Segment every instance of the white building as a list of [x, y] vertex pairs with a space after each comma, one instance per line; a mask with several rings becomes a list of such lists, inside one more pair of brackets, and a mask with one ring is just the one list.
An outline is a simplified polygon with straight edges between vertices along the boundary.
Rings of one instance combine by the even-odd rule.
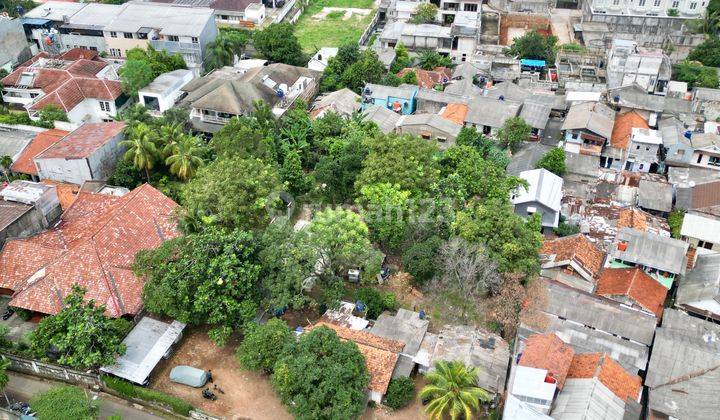
[[629, 170], [635, 172], [649, 172], [653, 164], [658, 164], [659, 160], [659, 149], [662, 144], [662, 138], [659, 131], [650, 129], [633, 127], [631, 135], [627, 158], [624, 166], [625, 170]]
[[323, 72], [327, 66], [330, 59], [331, 58], [336, 56], [338, 52], [339, 48], [329, 47], [323, 47], [316, 53], [312, 57], [308, 63], [307, 67], [312, 70]]
[[[611, 15], [640, 16], [662, 17], [697, 18], [703, 16], [710, 0], [591, 0], [590, 3], [593, 12]], [[677, 11], [677, 16], [671, 16], [673, 12], [668, 13], [670, 9]]]
[[191, 70], [180, 69], [167, 73], [162, 74], [158, 77], [146, 87], [138, 91], [139, 103], [145, 106], [151, 115], [159, 116], [165, 111], [173, 107], [183, 94], [181, 88], [195, 77]]

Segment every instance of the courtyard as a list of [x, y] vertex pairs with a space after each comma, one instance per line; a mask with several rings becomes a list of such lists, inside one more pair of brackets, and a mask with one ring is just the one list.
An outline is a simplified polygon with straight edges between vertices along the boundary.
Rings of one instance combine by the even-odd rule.
[[375, 14], [375, 0], [312, 0], [296, 24], [295, 33], [305, 53], [312, 53], [323, 47], [338, 47], [346, 43], [358, 41]]

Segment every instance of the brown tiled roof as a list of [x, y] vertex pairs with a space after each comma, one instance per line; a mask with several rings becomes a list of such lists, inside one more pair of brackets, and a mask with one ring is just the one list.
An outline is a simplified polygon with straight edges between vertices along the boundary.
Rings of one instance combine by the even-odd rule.
[[445, 108], [441, 115], [443, 118], [456, 123], [463, 126], [469, 109], [466, 104], [456, 103], [449, 103]]
[[662, 284], [655, 280], [638, 267], [633, 268], [608, 268], [604, 270], [597, 283], [596, 294], [607, 297], [618, 296], [626, 296], [636, 302], [643, 308], [654, 313], [659, 320], [662, 317], [663, 307], [668, 291]]
[[396, 76], [401, 77], [410, 72], [415, 72], [418, 86], [424, 88], [430, 89], [434, 88], [436, 84], [441, 84], [450, 80], [452, 76], [452, 70], [442, 67], [438, 67], [433, 70], [427, 70], [412, 68], [405, 68], [398, 72]]
[[646, 213], [641, 210], [633, 208], [627, 208], [619, 211], [617, 226], [619, 230], [625, 227], [631, 228], [643, 231], [647, 231], [647, 218]]
[[575, 354], [574, 350], [553, 333], [547, 333], [545, 334], [535, 334], [530, 336], [525, 342], [525, 349], [518, 364], [524, 366], [540, 369], [544, 369], [551, 373], [556, 380], [558, 389], [562, 389], [571, 363]]
[[370, 375], [370, 381], [368, 387], [371, 391], [378, 392], [382, 394], [386, 392], [399, 356], [399, 352], [403, 349], [404, 343], [400, 341], [387, 339], [366, 332], [353, 330], [345, 327], [341, 327], [334, 324], [321, 321], [312, 326], [308, 327], [308, 330], [323, 326], [327, 327], [335, 331], [339, 338], [345, 340], [354, 342], [365, 359], [367, 369]]
[[555, 262], [568, 261], [574, 261], [590, 273], [595, 279], [599, 275], [604, 263], [605, 253], [588, 240], [583, 234], [578, 234], [552, 240], [544, 241], [540, 254], [547, 255], [555, 255]]
[[56, 143], [69, 132], [63, 130], [51, 129], [37, 134], [16, 160], [11, 167], [11, 171], [30, 175], [38, 175], [37, 169], [34, 163], [33, 158], [41, 152]]
[[45, 179], [40, 182], [48, 185], [52, 185], [56, 187], [56, 191], [61, 207], [63, 211], [68, 209], [74, 202], [80, 189], [78, 185], [62, 182], [54, 181], [56, 180]]
[[35, 156], [36, 159], [59, 158], [72, 159], [83, 158], [87, 157], [110, 140], [122, 132], [125, 126], [125, 122], [104, 122], [102, 123], [88, 123], [81, 126], [66, 136], [60, 141], [46, 149], [41, 153]]
[[87, 49], [83, 48], [73, 48], [65, 52], [60, 55], [60, 58], [64, 60], [78, 60], [82, 59], [89, 60], [94, 60], [98, 59], [99, 55], [97, 51]]
[[600, 382], [623, 401], [630, 399], [634, 401], [638, 400], [642, 384], [642, 380], [639, 376], [628, 373], [625, 369], [606, 354], [602, 353], [586, 353], [574, 355], [567, 377], [569, 379], [581, 379], [598, 378]]
[[613, 147], [625, 150], [628, 146], [630, 141], [632, 130], [634, 128], [644, 128], [648, 130], [649, 126], [645, 118], [635, 111], [631, 111], [618, 115], [615, 120], [610, 142], [612, 147]]
[[692, 190], [692, 208], [695, 209], [720, 205], [720, 181], [714, 181], [696, 185]]
[[142, 306], [141, 297], [143, 281], [135, 277], [131, 269], [136, 254], [139, 250], [156, 248], [164, 241], [179, 236], [172, 214], [177, 204], [146, 183], [121, 197], [81, 192], [73, 204], [63, 213], [60, 223], [51, 229], [33, 237], [8, 241], [0, 254], [0, 287], [15, 291], [9, 305], [45, 314], [55, 314], [60, 311], [62, 301], [69, 293], [73, 284], [78, 284], [87, 289], [86, 297], [106, 306], [107, 315], [115, 317], [136, 314]]

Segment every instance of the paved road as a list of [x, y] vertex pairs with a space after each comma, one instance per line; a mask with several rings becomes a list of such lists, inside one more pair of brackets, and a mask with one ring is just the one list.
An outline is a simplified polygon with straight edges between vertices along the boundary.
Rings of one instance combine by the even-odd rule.
[[[10, 402], [19, 401], [27, 402], [35, 394], [41, 393], [54, 386], [60, 384], [52, 381], [47, 381], [24, 375], [8, 372], [10, 380], [8, 385], [4, 390]], [[114, 414], [120, 414], [123, 419], [142, 420], [159, 420], [163, 418], [146, 411], [134, 408], [132, 404], [120, 399], [110, 396], [103, 395], [102, 399], [100, 417], [102, 419]], [[3, 405], [8, 401], [2, 401]]]

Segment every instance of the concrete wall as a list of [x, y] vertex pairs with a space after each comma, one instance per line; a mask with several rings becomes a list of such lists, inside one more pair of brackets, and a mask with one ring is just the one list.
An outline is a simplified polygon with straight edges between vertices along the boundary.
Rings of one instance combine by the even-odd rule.
[[110, 105], [110, 111], [102, 111], [100, 107], [100, 102], [96, 99], [91, 99], [89, 98], [84, 100], [69, 112], [67, 114], [69, 121], [77, 124], [81, 124], [87, 122], [101, 122], [105, 119], [108, 120], [113, 119], [113, 115], [117, 115], [117, 109], [115, 103], [112, 101], [107, 101]]
[[92, 173], [92, 180], [105, 180], [111, 175], [115, 168], [117, 162], [125, 150], [119, 144], [124, 138], [124, 134], [120, 133], [101, 147], [90, 156], [88, 158], [89, 165]]
[[73, 34], [62, 34], [60, 37], [62, 45], [67, 49], [78, 47], [89, 49], [94, 49], [101, 52], [107, 50], [106, 42], [104, 37], [100, 36], [77, 35]]
[[0, 17], [0, 67], [11, 73], [12, 67], [30, 58], [30, 53], [29, 48], [23, 28], [23, 26], [19, 19], [8, 19]]
[[702, 167], [715, 170], [720, 170], [720, 166], [709, 165], [709, 160], [711, 156], [720, 157], [720, 153], [710, 153], [706, 151], [694, 151], [690, 163], [693, 167], [694, 166]]
[[[398, 126], [397, 129], [398, 134], [410, 134], [418, 136], [422, 136], [423, 134], [430, 133], [431, 137], [429, 140], [437, 144], [440, 149], [446, 149], [455, 143], [456, 138], [453, 134], [440, 130], [436, 127], [424, 124], [416, 124], [414, 125], [406, 125]], [[438, 140], [438, 137], [444, 138], [445, 141]]]
[[[5, 244], [6, 240], [14, 238], [31, 236], [39, 233], [46, 229], [49, 225], [44, 215], [38, 210], [28, 205], [28, 210], [4, 229], [0, 231], [0, 248]], [[56, 210], [51, 213], [48, 218], [51, 222], [58, 217], [61, 211], [58, 205]]]
[[528, 218], [531, 214], [528, 213], [528, 208], [533, 206], [536, 210], [536, 213], [541, 215], [542, 219], [542, 227], [556, 227], [555, 222], [556, 212], [555, 212], [539, 203], [533, 202], [529, 203], [524, 203], [515, 205], [514, 212], [518, 215], [524, 218]]

